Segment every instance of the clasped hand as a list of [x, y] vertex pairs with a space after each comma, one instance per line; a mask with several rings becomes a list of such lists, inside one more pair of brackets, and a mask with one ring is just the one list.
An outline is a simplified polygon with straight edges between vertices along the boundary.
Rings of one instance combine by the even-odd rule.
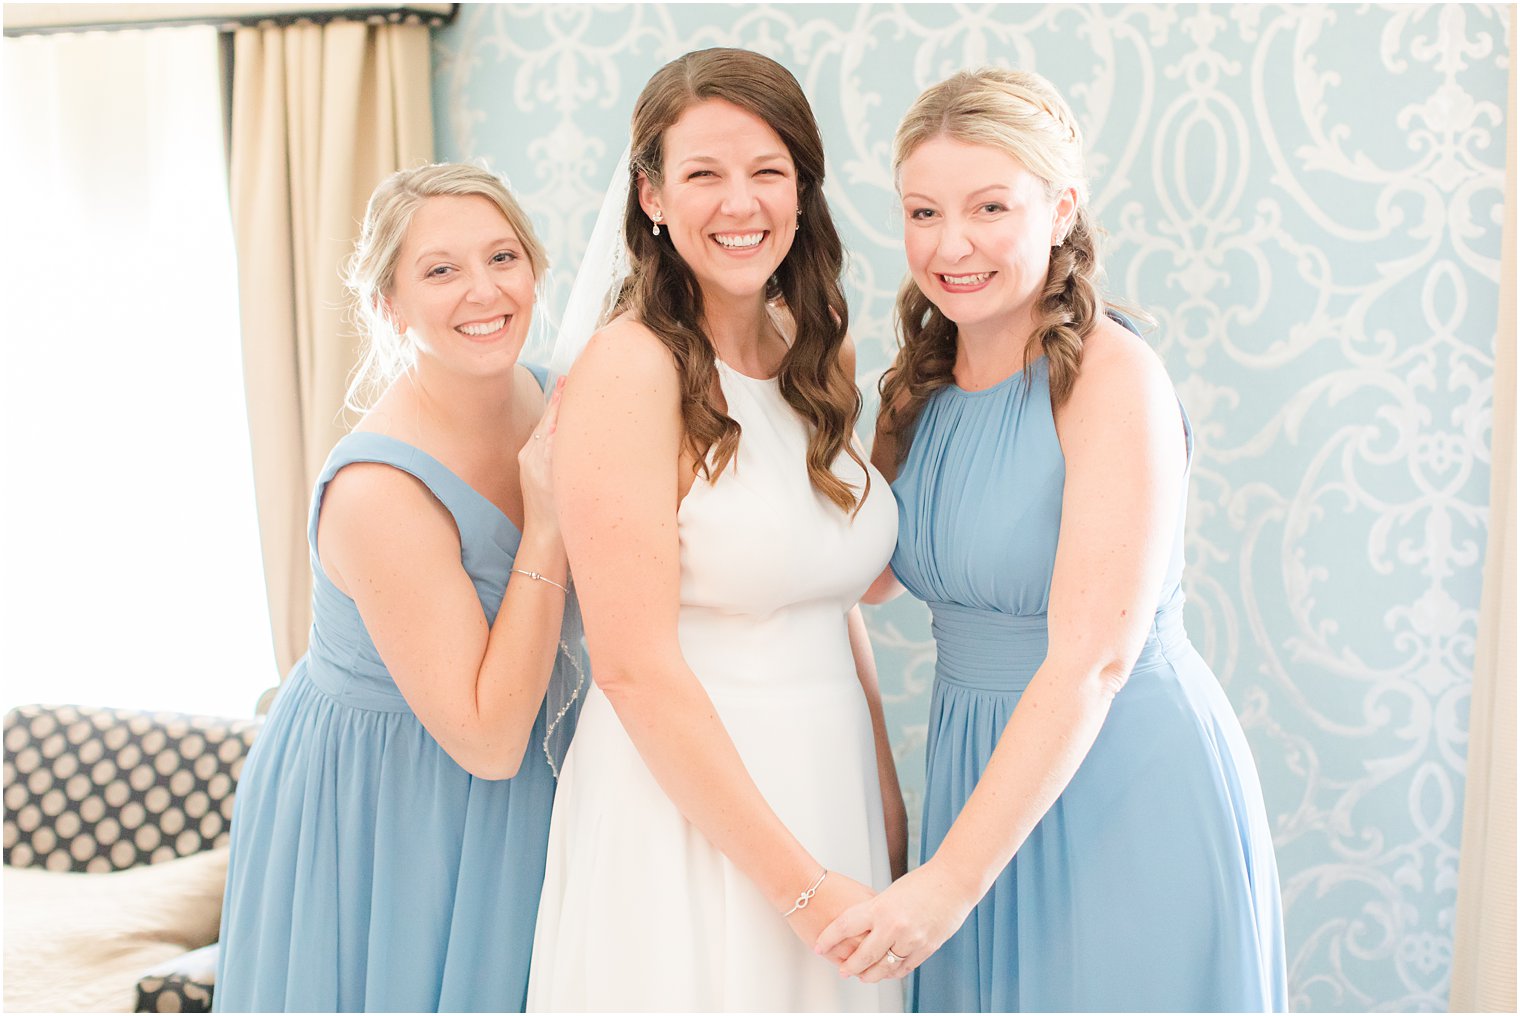
[[882, 893], [847, 909], [823, 930], [814, 944], [815, 952], [838, 961], [841, 975], [857, 976], [866, 984], [905, 976], [932, 955], [962, 924], [973, 905], [964, 901], [964, 894], [942, 877], [931, 861], [903, 876]]
[[[803, 942], [812, 945], [831, 921], [850, 909], [871, 899], [874, 893], [870, 888], [838, 872], [830, 871], [807, 906], [796, 910], [785, 919]], [[845, 938], [840, 941], [832, 951], [823, 951], [823, 955], [836, 964], [848, 957], [857, 942]]]

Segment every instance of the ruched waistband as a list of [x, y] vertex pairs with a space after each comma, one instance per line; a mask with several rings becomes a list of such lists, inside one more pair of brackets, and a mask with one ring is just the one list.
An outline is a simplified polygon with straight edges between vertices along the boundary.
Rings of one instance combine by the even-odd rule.
[[341, 705], [351, 708], [390, 713], [411, 712], [411, 707], [388, 674], [365, 674], [331, 664], [318, 654], [309, 651], [305, 660], [307, 677], [321, 692]]
[[[1047, 614], [1014, 615], [950, 603], [929, 603], [937, 652], [936, 679], [978, 690], [1014, 693], [1023, 691], [1050, 650]], [[1188, 644], [1183, 622], [1182, 598], [1180, 593], [1158, 609], [1145, 644], [1132, 670], [1132, 674], [1168, 665], [1168, 655]]]

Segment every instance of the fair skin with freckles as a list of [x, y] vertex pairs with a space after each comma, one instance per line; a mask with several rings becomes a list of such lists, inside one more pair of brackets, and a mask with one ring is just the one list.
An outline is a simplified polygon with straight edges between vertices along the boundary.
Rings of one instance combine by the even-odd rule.
[[[576, 569], [594, 676], [655, 779], [683, 815], [760, 889], [780, 916], [813, 881], [822, 867], [779, 819], [756, 787], [705, 689], [683, 657], [678, 637], [680, 556], [677, 509], [697, 477], [693, 460], [683, 446], [680, 380], [668, 350], [644, 324], [625, 316], [597, 333], [577, 360], [566, 393], [555, 463], [555, 481], [567, 549]], [[765, 302], [765, 284], [790, 249], [797, 228], [797, 172], [783, 142], [764, 120], [716, 98], [692, 106], [664, 133], [662, 179], [640, 179], [639, 202], [651, 219], [659, 212], [662, 229], [701, 285], [705, 314], [701, 327], [721, 359], [742, 373], [764, 378], [775, 375], [788, 346]], [[872, 895], [868, 887], [831, 872], [808, 906], [786, 919], [796, 934], [810, 946], [833, 916]], [[880, 707], [872, 669], [862, 669], [862, 684]]]
[[[557, 650], [565, 593], [549, 584], [513, 575], [494, 621], [485, 616], [473, 583], [461, 564], [460, 538], [452, 516], [418, 478], [382, 463], [352, 463], [339, 471], [326, 489], [318, 527], [318, 562], [330, 581], [353, 600], [390, 674], [425, 728], [454, 760], [474, 775], [496, 780], [514, 776], [522, 762]], [[415, 346], [417, 364], [392, 385], [355, 429], [402, 440], [436, 458], [500, 510], [523, 533], [515, 564], [566, 584], [567, 566], [555, 511], [549, 472], [558, 406], [558, 388], [547, 406], [536, 379], [516, 362], [529, 328], [534, 298], [534, 272], [508, 220], [489, 198], [472, 195], [427, 198], [412, 218], [382, 310], [391, 324]]]
[[[954, 934], [1072, 778], [1095, 740], [1145, 641], [1165, 569], [1184, 479], [1185, 451], [1176, 399], [1159, 359], [1139, 338], [1105, 317], [1085, 339], [1080, 371], [1070, 397], [1053, 415], [1066, 466], [1060, 530], [1048, 611], [1049, 653], [1016, 706], [982, 777], [934, 856], [876, 898], [841, 915], [819, 938], [815, 948], [827, 954], [852, 937], [865, 937], [839, 970], [867, 981], [906, 976]], [[901, 167], [905, 241], [910, 271], [922, 290], [957, 327], [956, 384], [971, 391], [989, 388], [1022, 369], [1053, 246], [1065, 236], [1077, 203], [1071, 188], [1050, 196], [1042, 182], [1003, 150], [938, 137], [919, 145]], [[891, 435], [879, 434], [872, 458], [889, 478], [896, 472]], [[885, 600], [903, 589], [887, 569], [868, 593], [867, 602]], [[904, 960], [888, 962], [887, 949]]]

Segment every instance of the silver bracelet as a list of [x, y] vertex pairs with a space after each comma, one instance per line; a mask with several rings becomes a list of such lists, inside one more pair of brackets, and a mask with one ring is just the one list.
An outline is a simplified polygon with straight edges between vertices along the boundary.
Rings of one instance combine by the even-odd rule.
[[569, 591], [566, 586], [547, 577], [539, 572], [513, 567], [511, 573], [524, 575], [533, 580], [544, 582], [559, 589], [568, 595]]
[[785, 919], [800, 910], [805, 909], [828, 874], [828, 870], [824, 869], [810, 887], [803, 891], [797, 898], [793, 907], [783, 915]]

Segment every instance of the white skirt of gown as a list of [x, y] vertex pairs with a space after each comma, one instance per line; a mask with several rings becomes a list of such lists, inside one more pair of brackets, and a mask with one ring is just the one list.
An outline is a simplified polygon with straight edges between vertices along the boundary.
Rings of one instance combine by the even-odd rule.
[[[854, 519], [814, 492], [804, 466], [805, 429], [772, 382], [749, 378], [718, 364], [731, 415], [743, 426], [739, 454], [713, 485], [699, 477], [679, 510], [682, 580], [679, 638], [684, 657], [707, 691], [751, 776], [775, 812], [821, 865], [880, 890], [891, 881], [870, 716], [848, 643], [845, 613], [885, 564], [896, 537], [896, 506], [884, 480], [873, 469], [871, 495]], [[840, 977], [834, 964], [812, 953], [751, 883], [671, 803], [648, 770], [605, 696], [591, 686], [557, 789], [528, 990], [529, 1011], [901, 1011], [900, 982], [869, 985]], [[843, 456], [835, 472], [859, 482], [859, 467]]]

